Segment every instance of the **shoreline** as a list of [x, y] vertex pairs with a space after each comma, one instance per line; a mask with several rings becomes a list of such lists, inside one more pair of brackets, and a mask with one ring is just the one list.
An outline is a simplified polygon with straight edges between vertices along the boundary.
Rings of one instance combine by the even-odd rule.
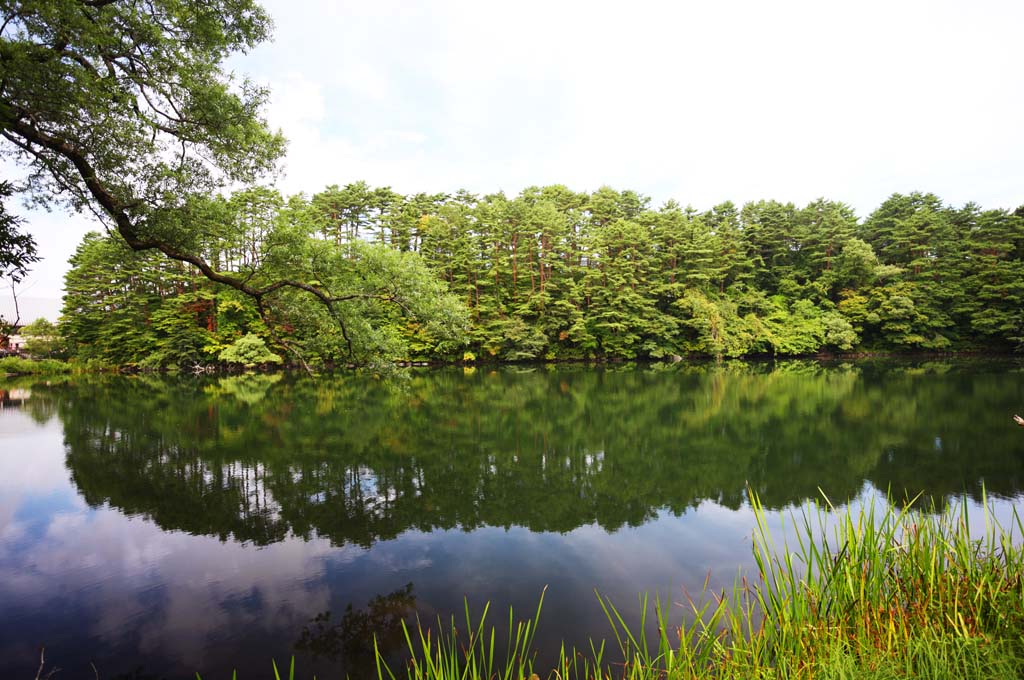
[[[616, 357], [535, 359], [509, 361], [467, 360], [405, 360], [372, 364], [327, 364], [315, 366], [315, 371], [326, 372], [349, 370], [375, 370], [383, 367], [414, 368], [533, 366], [582, 365], [602, 366], [613, 365], [707, 364], [730, 362], [767, 363], [782, 361], [799, 361], [836, 362], [878, 359], [911, 360], [1000, 359], [1024, 359], [1024, 354], [1012, 352], [976, 350], [945, 352], [917, 351], [913, 352], [879, 351], [785, 355], [761, 354], [730, 358], [718, 358], [706, 355], [675, 356], [667, 358], [626, 358]], [[256, 366], [241, 369], [222, 365], [197, 366], [193, 369], [181, 368], [144, 368], [136, 366], [117, 366], [80, 364], [57, 359], [35, 359], [20, 357], [0, 358], [0, 378], [21, 377], [33, 375], [87, 374], [112, 373], [125, 375], [136, 374], [174, 374], [185, 373], [219, 375], [239, 375], [250, 372], [271, 373], [311, 373], [299, 364], [290, 363], [279, 366]], [[17, 367], [24, 370], [10, 370]]]

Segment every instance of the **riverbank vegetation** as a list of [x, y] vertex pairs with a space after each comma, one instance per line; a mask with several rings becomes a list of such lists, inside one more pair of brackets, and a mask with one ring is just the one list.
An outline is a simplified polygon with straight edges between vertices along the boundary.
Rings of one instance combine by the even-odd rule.
[[588, 650], [562, 650], [554, 669], [537, 666], [530, 639], [541, 620], [540, 606], [533, 619], [513, 624], [510, 612], [508, 642], [495, 645], [494, 628], [486, 624], [486, 610], [474, 624], [467, 609], [465, 625], [438, 621], [437, 626], [421, 621], [405, 629], [410, 660], [404, 668], [393, 669], [378, 656], [378, 679], [448, 680], [458, 678], [628, 678], [632, 680], [722, 678], [1019, 678], [1024, 671], [1024, 641], [1019, 634], [1024, 624], [1024, 527], [1015, 511], [1005, 527], [998, 523], [985, 505], [984, 530], [980, 536], [971, 534], [966, 501], [942, 514], [922, 513], [908, 504], [868, 505], [837, 511], [826, 502], [794, 516], [795, 534], [779, 544], [773, 537], [765, 510], [752, 494], [756, 527], [752, 535], [757, 574], [740, 576], [731, 591], [705, 591], [686, 598], [684, 622], [673, 621], [669, 602], [641, 597], [642, 624], [630, 630], [614, 604], [602, 598], [614, 642], [593, 642]]
[[[374, 645], [377, 680], [517, 680], [546, 678], [560, 680], [675, 680], [779, 678], [905, 680], [926, 678], [1001, 679], [1019, 678], [1024, 671], [1024, 580], [1024, 525], [1014, 509], [1005, 526], [996, 520], [983, 500], [984, 529], [972, 532], [966, 500], [942, 513], [920, 511], [912, 502], [861, 505], [837, 510], [828, 502], [804, 507], [780, 543], [771, 532], [767, 513], [752, 492], [754, 574], [741, 574], [731, 590], [716, 590], [706, 582], [701, 593], [684, 593], [682, 623], [672, 600], [640, 595], [640, 625], [629, 627], [616, 604], [598, 594], [611, 631], [607, 640], [593, 640], [585, 651], [564, 646], [552, 663], [539, 660], [532, 642], [542, 621], [543, 595], [531, 619], [516, 620], [513, 611], [495, 625], [489, 618], [489, 604], [476, 616], [467, 605], [463, 614], [448, 620], [391, 622], [405, 643], [405, 662], [388, 661], [378, 645]], [[286, 677], [297, 677], [293, 658]], [[275, 662], [274, 678], [282, 677]]]
[[19, 357], [2, 357], [0, 361], [0, 376], [9, 375], [51, 375], [72, 372], [72, 366], [65, 362], [57, 360], [31, 360]]
[[893, 195], [863, 221], [845, 204], [822, 199], [802, 207], [770, 200], [737, 206], [727, 201], [703, 213], [671, 201], [655, 210], [641, 194], [607, 188], [584, 194], [559, 186], [526, 189], [517, 196], [468, 194], [407, 196], [359, 183], [286, 198], [270, 188], [252, 189], [205, 201], [194, 217], [202, 226], [196, 248], [217, 272], [270, 278], [301, 269], [311, 280], [346, 279], [345, 289], [363, 291], [335, 304], [333, 321], [316, 299], [283, 290], [269, 315], [249, 296], [155, 252], [135, 253], [117, 236], [88, 235], [71, 261], [61, 329], [69, 356], [120, 365], [161, 366], [226, 362], [244, 341], [252, 355], [323, 364], [364, 363], [375, 360], [467, 360], [658, 359], [692, 354], [717, 357], [808, 355], [823, 352], [1014, 351], [1024, 339], [1024, 212], [948, 206], [932, 194]]

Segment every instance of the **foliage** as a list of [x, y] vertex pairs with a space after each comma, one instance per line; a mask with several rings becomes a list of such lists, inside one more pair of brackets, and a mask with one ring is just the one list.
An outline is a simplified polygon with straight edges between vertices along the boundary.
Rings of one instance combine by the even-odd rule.
[[[311, 349], [323, 359], [365, 363], [396, 352], [395, 333], [382, 306], [393, 305], [431, 328], [436, 346], [457, 340], [462, 325], [441, 284], [421, 274], [414, 256], [361, 248], [352, 234], [390, 205], [391, 193], [353, 184], [333, 200], [320, 199], [311, 206], [287, 206], [277, 191], [252, 184], [274, 168], [284, 149], [284, 137], [269, 130], [261, 114], [269, 93], [246, 80], [239, 82], [223, 66], [229, 54], [247, 51], [270, 37], [271, 19], [254, 0], [155, 0], [145, 3], [18, 0], [4, 10], [0, 38], [0, 153], [29, 169], [28, 196], [45, 205], [58, 201], [95, 214], [114, 237], [99, 246], [94, 235], [75, 256], [77, 270], [68, 276], [67, 331], [74, 355], [127, 365], [168, 366], [198, 363], [203, 354], [215, 355], [245, 332], [270, 333], [296, 324], [310, 330], [311, 338], [343, 336], [344, 340]], [[247, 316], [260, 318], [262, 329], [251, 318], [231, 338], [217, 337], [215, 313], [202, 305], [228, 290], [246, 297]], [[18, 277], [31, 257], [31, 239], [0, 243], [0, 260]], [[122, 280], [114, 287], [95, 274], [102, 259]], [[187, 292], [196, 297], [167, 304], [169, 279], [175, 275], [174, 296]], [[226, 199], [217, 192], [228, 185], [250, 185]], [[7, 241], [15, 220], [2, 220], [0, 233]], [[106, 309], [86, 306], [90, 298], [100, 298]], [[206, 334], [192, 328], [207, 321]]]
[[47, 358], [56, 357], [63, 354], [62, 340], [57, 326], [45, 318], [39, 318], [24, 326], [20, 332], [26, 339], [24, 348], [27, 353], [37, 358]]
[[[495, 626], [487, 621], [489, 602], [475, 621], [466, 602], [463, 621], [457, 624], [454, 617], [448, 622], [438, 619], [436, 633], [419, 621], [413, 631], [401, 621], [410, 659], [405, 676], [410, 680], [453, 680], [469, 677], [507, 680], [537, 678], [534, 669], [533, 639], [539, 622], [544, 596], [543, 591], [532, 619], [515, 620], [514, 613], [510, 608], [508, 615], [508, 632], [502, 648], [496, 648]], [[375, 645], [377, 676], [379, 680], [398, 680], [396, 676]], [[462, 644], [459, 627], [463, 622], [468, 640]]]
[[[758, 568], [757, 579], [740, 578], [731, 593], [702, 592], [688, 602], [696, 621], [675, 627], [666, 617], [667, 603], [641, 596], [641, 626], [630, 630], [611, 601], [600, 598], [623, 664], [608, 663], [605, 641], [592, 641], [587, 652], [563, 648], [555, 667], [545, 677], [597, 679], [627, 677], [636, 680], [714, 678], [916, 678], [925, 677], [1016, 678], [1024, 669], [1024, 650], [1019, 633], [1024, 617], [1021, 583], [1024, 552], [1013, 536], [1024, 528], [1015, 514], [1014, 526], [1003, 528], [987, 517], [985, 536], [975, 540], [967, 530], [966, 507], [938, 516], [924, 516], [890, 505], [878, 516], [874, 506], [839, 512], [834, 534], [830, 535], [826, 513], [806, 509], [798, 519], [797, 549], [774, 546], [756, 495], [751, 496], [758, 524], [753, 537]], [[486, 624], [487, 607], [475, 623], [467, 614], [468, 643], [459, 646], [460, 632], [453, 626], [432, 631], [421, 624], [407, 636], [411, 660], [404, 675], [411, 680], [442, 680], [467, 676], [506, 679], [535, 677], [529, 638], [539, 621], [540, 605], [534, 619], [509, 626], [509, 644], [495, 657], [493, 628]], [[398, 675], [378, 655], [378, 679], [395, 680]], [[657, 637], [649, 640], [647, 621], [652, 608]]]
[[[207, 281], [190, 265], [170, 265], [91, 238], [76, 257], [67, 285], [66, 330], [75, 351], [120, 363], [162, 365], [210, 362], [241, 336], [254, 332], [278, 355], [307, 364], [369, 364], [385, 360], [454, 360], [659, 359], [686, 354], [731, 358], [752, 355], [795, 356], [837, 351], [1014, 349], [1024, 337], [1024, 219], [1007, 211], [947, 207], [930, 194], [893, 195], [861, 224], [845, 204], [819, 199], [802, 208], [777, 202], [723, 203], [703, 213], [670, 202], [654, 210], [645, 197], [604, 187], [588, 195], [557, 186], [527, 188], [514, 198], [503, 195], [404, 196], [358, 183], [285, 199], [270, 189], [248, 189], [223, 199], [208, 199], [196, 219], [209, 238], [196, 244], [216, 269], [257, 281], [289, 274], [320, 290], [342, 291], [328, 306], [304, 289], [284, 285], [256, 301], [239, 289]], [[88, 318], [116, 335], [97, 346], [86, 329]], [[106, 317], [77, 301], [83, 286], [87, 297], [107, 304]], [[116, 271], [123, 281], [116, 290], [94, 272]]]
[[18, 283], [28, 271], [28, 267], [34, 262], [38, 261], [34, 239], [28, 234], [19, 231], [22, 220], [16, 216], [9, 213], [6, 207], [6, 199], [12, 195], [14, 189], [9, 181], [0, 181], [0, 280], [7, 278], [14, 283]]
[[[30, 265], [38, 260], [34, 239], [28, 234], [22, 233], [19, 229], [23, 220], [7, 211], [6, 200], [13, 192], [12, 185], [6, 181], [0, 181], [0, 284], [8, 278], [14, 295], [14, 286], [28, 273]], [[0, 314], [0, 336], [10, 333], [14, 325], [18, 323], [19, 319], [6, 319]]]
[[[0, 37], [0, 153], [21, 163], [31, 174], [22, 189], [38, 203], [62, 202], [94, 213], [116, 238], [84, 244], [69, 275], [64, 328], [71, 356], [123, 365], [174, 366], [209, 362], [246, 333], [255, 333], [275, 352], [302, 364], [370, 364], [399, 359], [456, 359], [466, 353], [504, 361], [555, 358], [659, 359], [690, 352], [730, 358], [751, 354], [794, 355], [850, 349], [920, 350], [1009, 349], [1024, 343], [1024, 212], [946, 206], [932, 193], [893, 194], [861, 222], [844, 203], [819, 198], [802, 207], [777, 201], [723, 202], [702, 213], [671, 200], [659, 208], [635, 191], [602, 187], [585, 194], [560, 185], [525, 188], [519, 195], [421, 194], [406, 196], [361, 182], [329, 187], [311, 197], [287, 197], [255, 182], [275, 168], [285, 143], [261, 118], [268, 92], [227, 72], [224, 60], [269, 39], [270, 19], [254, 0], [155, 0], [145, 3], [17, 0], [5, 12]], [[33, 241], [4, 209], [0, 213], [0, 275], [18, 279], [35, 258]], [[117, 286], [102, 279], [100, 261], [116, 273]], [[227, 186], [244, 186], [229, 197], [219, 193]], [[2, 198], [14, 190], [2, 182]]]
[[64, 362], [50, 359], [36, 361], [15, 357], [2, 357], [0, 361], [0, 374], [26, 375], [35, 374], [51, 375], [71, 372], [72, 366]]
[[6, 9], [0, 43], [5, 73], [0, 94], [0, 128], [6, 141], [3, 153], [25, 163], [32, 172], [28, 189], [38, 201], [63, 200], [78, 208], [90, 207], [136, 248], [154, 241], [186, 247], [190, 238], [177, 217], [189, 196], [207, 195], [226, 180], [247, 181], [270, 168], [283, 149], [283, 138], [268, 131], [259, 114], [268, 93], [248, 82], [236, 82], [221, 63], [232, 52], [248, 50], [269, 37], [270, 19], [252, 0], [225, 2], [156, 0], [144, 6], [118, 2], [74, 4], [52, 0], [20, 0]]
[[269, 350], [263, 340], [254, 334], [250, 333], [240, 338], [219, 353], [219, 358], [223, 361], [230, 364], [239, 364], [247, 368], [251, 368], [257, 365], [271, 363], [282, 363], [282, 358]]

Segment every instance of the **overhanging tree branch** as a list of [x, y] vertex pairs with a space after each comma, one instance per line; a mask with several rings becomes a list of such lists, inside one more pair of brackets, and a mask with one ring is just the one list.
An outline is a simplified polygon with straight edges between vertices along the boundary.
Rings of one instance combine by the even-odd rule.
[[[208, 280], [237, 291], [253, 300], [269, 329], [275, 316], [304, 313], [284, 291], [297, 291], [320, 303], [340, 332], [350, 356], [362, 351], [361, 321], [350, 315], [360, 302], [375, 303], [361, 308], [378, 318], [376, 303], [396, 306], [408, 313], [427, 308], [418, 298], [400, 295], [389, 275], [416, 268], [407, 262], [391, 261], [389, 271], [367, 279], [354, 276], [348, 264], [327, 252], [321, 259], [307, 234], [297, 232], [276, 247], [294, 249], [290, 255], [275, 256], [269, 265], [252, 249], [250, 262], [239, 270], [230, 265], [237, 237], [228, 226], [205, 220], [204, 208], [226, 185], [252, 182], [273, 169], [284, 150], [283, 136], [270, 130], [260, 116], [267, 97], [265, 89], [234, 81], [221, 65], [230, 53], [248, 50], [269, 37], [270, 19], [255, 0], [78, 0], [68, 7], [67, 0], [15, 0], [0, 34], [0, 128], [1, 154], [15, 155], [33, 170], [27, 185], [40, 202], [65, 201], [77, 209], [88, 208], [133, 251], [159, 251], [169, 259], [186, 264]], [[261, 230], [251, 243], [267, 238]], [[334, 263], [321, 272], [320, 261]]]

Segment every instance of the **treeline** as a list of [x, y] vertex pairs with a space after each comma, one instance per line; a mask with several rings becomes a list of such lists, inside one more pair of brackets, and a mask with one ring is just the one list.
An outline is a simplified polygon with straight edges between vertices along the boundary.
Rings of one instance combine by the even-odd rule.
[[[811, 354], [824, 351], [1015, 350], [1024, 339], [1024, 210], [984, 210], [972, 203], [955, 209], [930, 193], [894, 194], [863, 221], [846, 204], [820, 199], [803, 207], [772, 201], [721, 204], [702, 212], [671, 201], [656, 209], [639, 193], [606, 188], [583, 194], [559, 185], [526, 189], [515, 197], [466, 193], [404, 196], [362, 182], [286, 198], [270, 188], [251, 189], [186, 210], [197, 238], [193, 246], [219, 271], [255, 276], [293, 270], [334, 276], [354, 262], [353, 277], [378, 276], [373, 295], [355, 295], [336, 304], [343, 333], [324, 323], [324, 306], [284, 289], [269, 324], [259, 315], [256, 300], [201, 277], [189, 266], [154, 253], [133, 253], [113, 237], [90, 234], [72, 257], [60, 330], [69, 356], [118, 364], [261, 363], [283, 359], [311, 362], [364, 362], [372, 358], [517, 360], [600, 358], [657, 358], [692, 354], [723, 356]], [[466, 308], [445, 312], [464, 320], [464, 343], [445, 340], [379, 291], [390, 277], [434, 297], [441, 280]], [[435, 281], [416, 281], [424, 264]]]

